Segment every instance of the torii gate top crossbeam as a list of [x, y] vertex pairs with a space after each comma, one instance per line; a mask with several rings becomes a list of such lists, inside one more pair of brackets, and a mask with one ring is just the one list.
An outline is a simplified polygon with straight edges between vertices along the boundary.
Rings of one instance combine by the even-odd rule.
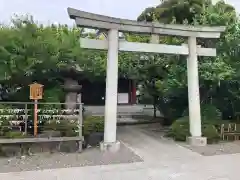
[[178, 36], [189, 37], [189, 36], [205, 38], [219, 38], [221, 32], [225, 31], [225, 27], [221, 26], [216, 27], [200, 26], [193, 26], [165, 24], [156, 23], [142, 22], [117, 18], [95, 14], [78, 10], [72, 8], [68, 8], [68, 13], [71, 19], [74, 19], [78, 27], [82, 27], [98, 29], [116, 29], [123, 32], [134, 32], [148, 34], [158, 34]]

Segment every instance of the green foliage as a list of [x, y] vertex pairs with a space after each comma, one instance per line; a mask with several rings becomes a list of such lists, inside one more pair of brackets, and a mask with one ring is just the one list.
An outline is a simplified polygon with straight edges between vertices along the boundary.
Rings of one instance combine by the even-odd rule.
[[9, 119], [3, 119], [5, 120], [1, 120], [0, 127], [0, 137], [4, 137], [7, 133], [11, 132], [12, 129], [11, 128], [9, 123]]
[[[198, 44], [199, 44], [205, 47], [217, 47], [217, 58], [205, 57], [199, 57], [199, 63], [200, 95], [203, 106], [206, 104], [211, 104], [221, 111], [225, 119], [229, 117], [234, 118], [236, 112], [240, 112], [239, 99], [239, 91], [238, 91], [240, 84], [239, 77], [239, 61], [240, 51], [238, 46], [240, 38], [240, 22], [234, 7], [221, 1], [214, 5], [210, 1], [196, 0], [168, 0], [162, 2], [159, 6], [147, 8], [138, 18], [139, 21], [154, 21], [158, 20], [161, 23], [170, 23], [215, 26], [226, 26], [226, 30], [218, 41], [206, 39], [198, 39]], [[166, 67], [167, 73], [160, 78], [156, 78], [154, 90], [154, 94], [149, 96], [157, 96], [158, 102], [157, 101], [158, 106], [164, 115], [170, 119], [176, 119], [181, 116], [188, 106], [187, 83], [187, 77], [186, 58], [182, 56], [158, 55], [156, 60], [153, 62], [160, 66]], [[160, 43], [175, 44], [188, 43], [182, 37], [172, 37], [160, 36]], [[145, 91], [149, 92], [153, 92], [153, 91], [145, 87]], [[148, 74], [145, 79], [151, 79]], [[216, 112], [220, 116], [220, 112]], [[213, 110], [209, 111], [214, 112]]]
[[76, 121], [73, 121], [65, 119], [66, 120], [57, 121], [59, 120], [53, 120], [49, 122], [45, 122], [43, 129], [43, 131], [55, 131], [60, 132], [60, 136], [63, 137], [73, 137], [78, 135], [78, 123], [77, 125]]
[[44, 93], [43, 98], [44, 96], [44, 101], [49, 102], [59, 102], [63, 99], [60, 98], [63, 98], [63, 92], [62, 92], [60, 87], [53, 87], [53, 88], [45, 90]]
[[[171, 126], [169, 131], [167, 134], [168, 137], [172, 137], [175, 141], [186, 141], [187, 137], [191, 136], [190, 135], [189, 124], [189, 118], [187, 117], [182, 117], [174, 122]], [[220, 140], [220, 136], [218, 131], [217, 130], [215, 122], [213, 120], [213, 124], [211, 121], [203, 121], [202, 124], [202, 132], [203, 136], [207, 138], [208, 145], [209, 144], [210, 144], [218, 142]]]
[[51, 88], [44, 90], [43, 98], [44, 96], [43, 102], [52, 102], [57, 103], [55, 104], [45, 104], [44, 107], [42, 107], [40, 108], [49, 109], [47, 110], [52, 109], [59, 109], [61, 108], [61, 104], [57, 104], [62, 102], [64, 98], [64, 94], [61, 88], [61, 87], [58, 86], [56, 87]]
[[176, 141], [186, 141], [186, 138], [190, 136], [189, 127], [189, 122], [188, 117], [184, 117], [182, 118], [177, 120], [172, 124], [168, 133], [167, 132], [167, 136], [171, 137]]
[[[215, 120], [213, 121], [220, 120], [222, 118], [222, 114], [220, 110], [213, 105], [209, 104], [203, 104], [201, 107], [201, 113], [202, 119], [203, 121], [208, 120]], [[184, 111], [183, 116], [188, 116], [188, 112], [189, 112], [188, 108]]]
[[[78, 40], [79, 34], [79, 30], [75, 28], [70, 29], [66, 26], [45, 26], [39, 25], [34, 22], [32, 17], [17, 17], [12, 20], [13, 27], [3, 26], [0, 29], [0, 62], [1, 66], [0, 77], [0, 82], [5, 85], [12, 94], [17, 94], [14, 99], [16, 102], [18, 97], [24, 97], [27, 102], [29, 92], [28, 85], [33, 82], [36, 81], [45, 85], [44, 90], [46, 91], [59, 84], [59, 79], [61, 79], [61, 70], [73, 66], [81, 60], [81, 51]], [[24, 89], [24, 93], [18, 94]]]
[[210, 120], [208, 119], [213, 120], [213, 119], [216, 120], [220, 120], [222, 117], [222, 115], [219, 109], [212, 105], [206, 104], [207, 105], [203, 105], [201, 108], [201, 112], [203, 120]]
[[[97, 38], [96, 33], [84, 33], [80, 35], [81, 29], [74, 28], [70, 28], [64, 25], [54, 26], [56, 25], [46, 26], [35, 23], [32, 17], [17, 17], [13, 19], [13, 26], [0, 26], [0, 83], [4, 85], [8, 91], [8, 100], [25, 101], [28, 99], [28, 84], [34, 81], [44, 84], [45, 97], [44, 101], [54, 101], [58, 102], [62, 100], [62, 93], [61, 86], [65, 75], [62, 73], [72, 68], [76, 72], [79, 66], [83, 71], [85, 76], [91, 80], [105, 79], [106, 63], [107, 55], [105, 51], [87, 50], [82, 50], [79, 45], [79, 36], [93, 38]], [[219, 40], [205, 39], [198, 39], [198, 44], [207, 47], [217, 47], [217, 57], [199, 57], [199, 71], [200, 95], [202, 104], [210, 104], [220, 110], [224, 117], [230, 117], [234, 118], [236, 112], [240, 112], [240, 94], [239, 90], [240, 84], [240, 64], [239, 60], [240, 52], [239, 46], [240, 42], [240, 22], [234, 7], [221, 1], [214, 5], [210, 1], [198, 0], [168, 0], [162, 2], [159, 6], [147, 8], [138, 19], [140, 21], [158, 21], [162, 23], [172, 23], [196, 25], [217, 26], [227, 26], [226, 30]], [[188, 106], [187, 83], [187, 74], [186, 57], [177, 55], [163, 55], [147, 53], [137, 53], [121, 52], [119, 55], [119, 75], [123, 77], [129, 77], [135, 79], [138, 83], [143, 85], [143, 93], [148, 101], [158, 107], [165, 116], [170, 119], [176, 119], [181, 116]], [[124, 33], [125, 39], [131, 42], [142, 42], [147, 43], [151, 40], [149, 35], [135, 35], [131, 33]], [[186, 39], [180, 37], [160, 36], [160, 43], [179, 45], [186, 42]], [[219, 120], [220, 113], [209, 108], [203, 109], [203, 113], [209, 114], [208, 110]], [[79, 77], [74, 75], [77, 80]]]
[[24, 138], [27, 136], [23, 134], [23, 132], [13, 130], [11, 125], [10, 124], [11, 119], [7, 119], [8, 118], [4, 119], [1, 119], [0, 122], [1, 120], [0, 127], [0, 138]]
[[26, 138], [26, 134], [25, 136], [22, 132], [16, 131], [8, 131], [10, 132], [6, 132], [4, 136], [4, 138], [14, 139], [19, 138]]
[[83, 132], [84, 136], [88, 135], [95, 132], [104, 132], [104, 117], [94, 116], [89, 116], [84, 119], [84, 123]]
[[220, 139], [220, 137], [219, 132], [218, 132], [216, 127], [212, 124], [205, 124], [202, 129], [202, 133], [204, 137], [207, 137], [207, 143], [210, 144], [217, 143]]
[[[56, 120], [52, 120], [49, 122], [45, 122], [43, 130], [46, 131], [53, 131], [60, 132], [60, 135], [63, 137], [69, 137], [78, 136], [79, 129], [77, 121], [73, 120], [69, 120], [65, 119], [66, 120], [59, 120], [61, 121]], [[89, 117], [85, 117], [83, 123], [83, 136], [85, 136], [95, 132], [103, 132], [104, 130], [104, 117], [92, 116], [87, 116]]]
[[146, 8], [144, 12], [138, 17], [138, 20], [144, 21], [154, 21], [154, 17], [159, 20], [163, 23], [170, 23], [173, 21], [179, 24], [182, 24], [185, 20], [190, 23], [194, 21], [195, 14], [199, 14], [203, 13], [204, 7], [209, 5], [211, 1], [209, 0], [164, 0], [162, 3], [155, 8], [151, 7], [152, 8]]

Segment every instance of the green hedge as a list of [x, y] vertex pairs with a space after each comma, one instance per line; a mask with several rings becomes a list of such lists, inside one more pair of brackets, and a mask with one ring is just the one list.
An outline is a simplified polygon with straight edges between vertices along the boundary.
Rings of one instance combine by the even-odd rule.
[[[212, 120], [216, 121], [217, 120], [221, 120], [222, 116], [222, 114], [220, 110], [216, 107], [214, 105], [208, 104], [202, 104], [201, 107], [201, 117], [203, 121], [207, 121]], [[189, 110], [188, 108], [183, 112], [183, 116], [185, 117], [189, 115]]]
[[4, 133], [6, 134], [2, 137], [4, 138], [15, 139], [25, 138], [28, 136], [26, 135], [25, 135], [21, 132], [16, 131], [12, 131], [10, 132]]
[[77, 122], [69, 120], [52, 120], [49, 122], [45, 122], [43, 129], [43, 131], [54, 131], [59, 132], [61, 137], [73, 137], [78, 135], [78, 126]]
[[202, 133], [204, 137], [207, 137], [207, 143], [209, 144], [218, 143], [220, 139], [220, 135], [215, 126], [216, 125], [208, 124], [204, 124], [202, 128]]
[[[55, 121], [50, 121], [50, 123], [46, 122], [44, 126], [44, 131], [56, 131], [60, 132], [60, 136], [65, 137], [69, 137], [78, 136], [78, 126], [77, 121], [65, 120], [59, 120], [61, 121], [53, 120]], [[103, 132], [104, 130], [104, 117], [92, 116], [87, 116], [89, 117], [85, 117], [83, 121], [83, 136], [85, 136], [95, 132]]]
[[[186, 138], [190, 136], [189, 125], [189, 118], [187, 117], [182, 117], [174, 122], [170, 128], [169, 132], [167, 134], [168, 137], [172, 137], [175, 141], [186, 141]], [[220, 136], [218, 131], [217, 130], [216, 126], [221, 123], [218, 121], [205, 120], [203, 121], [202, 122], [202, 135], [207, 138], [208, 145], [209, 144], [216, 143], [220, 140]]]
[[95, 132], [104, 132], [104, 117], [96, 116], [89, 116], [84, 119], [83, 134], [85, 136]]

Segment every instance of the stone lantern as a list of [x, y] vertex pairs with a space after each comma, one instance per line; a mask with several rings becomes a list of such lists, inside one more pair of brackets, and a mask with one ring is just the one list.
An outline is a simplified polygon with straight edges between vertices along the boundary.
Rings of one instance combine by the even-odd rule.
[[64, 83], [63, 88], [63, 89], [65, 92], [65, 109], [71, 110], [69, 111], [72, 112], [77, 108], [78, 99], [78, 95], [82, 93], [81, 92], [82, 87], [79, 83], [79, 79], [81, 78], [83, 70], [77, 65], [75, 65], [73, 66], [69, 67], [61, 71], [61, 73], [63, 76]]

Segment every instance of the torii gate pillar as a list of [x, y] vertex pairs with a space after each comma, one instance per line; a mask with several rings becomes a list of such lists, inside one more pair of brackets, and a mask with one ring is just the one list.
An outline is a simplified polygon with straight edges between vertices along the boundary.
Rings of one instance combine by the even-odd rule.
[[117, 151], [120, 147], [120, 143], [116, 140], [117, 110], [117, 106], [118, 74], [118, 50], [119, 50], [118, 46], [119, 34], [118, 30], [114, 29], [110, 29], [108, 32], [108, 52], [107, 57], [106, 80], [106, 84], [105, 113], [104, 134], [104, 141], [100, 145], [101, 150], [105, 150], [109, 149], [111, 151]]
[[206, 145], [207, 141], [206, 138], [202, 138], [201, 127], [201, 118], [200, 105], [199, 84], [198, 66], [197, 49], [197, 44], [196, 37], [190, 37], [188, 38], [188, 42], [189, 54], [187, 60], [187, 69], [188, 89], [188, 93], [189, 111], [190, 129], [191, 137], [189, 137], [190, 144], [195, 145]]
[[[116, 151], [119, 149], [120, 145], [116, 137], [117, 115], [117, 109], [118, 63], [118, 50], [122, 51], [133, 52], [163, 53], [166, 54], [178, 54], [187, 56], [188, 93], [189, 103], [189, 116], [191, 137], [189, 139], [190, 145], [201, 146], [206, 145], [206, 138], [202, 137], [201, 128], [201, 120], [200, 105], [199, 88], [198, 65], [197, 56], [216, 56], [216, 49], [212, 48], [203, 48], [197, 46], [197, 38], [220, 38], [220, 32], [225, 31], [225, 27], [210, 27], [196, 26], [170, 25], [155, 23], [150, 23], [140, 22], [109, 17], [86, 12], [70, 8], [68, 8], [68, 13], [70, 18], [75, 19], [76, 24], [81, 27], [83, 27], [107, 30], [108, 32], [108, 39], [106, 40], [80, 39], [81, 48], [108, 50], [107, 68], [106, 89], [105, 116], [104, 142], [101, 143], [101, 149], [104, 150]], [[147, 34], [152, 34], [152, 41], [150, 44], [133, 42], [119, 41], [119, 31], [124, 32], [131, 32]], [[188, 46], [180, 46], [174, 45], [158, 44], [158, 39], [160, 34], [165, 35], [188, 37]]]

